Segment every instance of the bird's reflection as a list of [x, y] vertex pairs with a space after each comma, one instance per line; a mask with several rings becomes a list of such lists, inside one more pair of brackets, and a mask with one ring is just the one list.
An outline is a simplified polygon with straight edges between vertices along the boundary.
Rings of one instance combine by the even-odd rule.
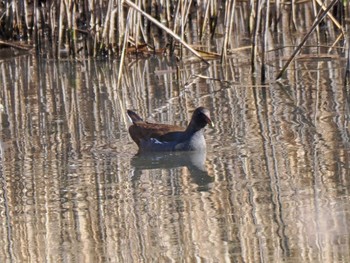
[[200, 190], [205, 191], [209, 189], [209, 185], [214, 179], [213, 177], [209, 176], [205, 165], [206, 156], [206, 152], [156, 152], [152, 153], [149, 152], [145, 153], [139, 153], [131, 159], [131, 164], [135, 169], [134, 179], [138, 179], [141, 174], [141, 170], [158, 169], [171, 169], [179, 167], [187, 167], [190, 173], [193, 182], [197, 184]]

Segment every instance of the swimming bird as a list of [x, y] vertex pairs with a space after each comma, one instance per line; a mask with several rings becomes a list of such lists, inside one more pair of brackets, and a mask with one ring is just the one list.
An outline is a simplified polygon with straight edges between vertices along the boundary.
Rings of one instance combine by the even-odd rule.
[[213, 127], [214, 125], [211, 119], [209, 110], [203, 107], [198, 107], [193, 113], [190, 122], [186, 128], [173, 125], [154, 123], [145, 121], [136, 113], [130, 110], [127, 111], [127, 112], [133, 123], [129, 128], [129, 133], [131, 137], [139, 147], [139, 152], [152, 151], [154, 152], [159, 151], [206, 151], [206, 144], [204, 136], [204, 129], [208, 123]]

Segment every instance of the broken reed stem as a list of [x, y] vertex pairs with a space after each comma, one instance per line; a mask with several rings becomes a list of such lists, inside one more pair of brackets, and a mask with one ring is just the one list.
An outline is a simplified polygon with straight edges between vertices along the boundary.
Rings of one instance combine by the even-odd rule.
[[27, 46], [15, 43], [2, 41], [0, 39], [0, 45], [2, 45], [14, 48], [20, 50], [26, 51], [30, 51], [32, 48], [31, 46]]

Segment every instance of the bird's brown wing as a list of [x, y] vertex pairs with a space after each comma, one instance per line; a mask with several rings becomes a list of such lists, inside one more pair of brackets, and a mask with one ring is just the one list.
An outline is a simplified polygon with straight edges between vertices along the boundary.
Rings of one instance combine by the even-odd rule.
[[135, 142], [139, 145], [141, 139], [146, 140], [153, 138], [157, 139], [161, 141], [171, 141], [175, 140], [180, 137], [179, 136], [184, 130], [184, 128], [182, 127], [172, 125], [152, 123], [140, 121], [139, 122], [135, 122], [132, 126], [129, 127], [129, 131], [130, 135]]

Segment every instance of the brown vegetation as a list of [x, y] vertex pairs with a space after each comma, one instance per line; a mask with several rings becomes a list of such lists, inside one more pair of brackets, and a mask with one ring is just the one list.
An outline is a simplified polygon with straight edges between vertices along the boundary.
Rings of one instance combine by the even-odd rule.
[[[328, 44], [330, 49], [346, 37], [346, 27], [343, 26], [348, 16], [348, 9], [342, 2], [334, 0], [325, 5], [320, 0], [283, 2], [277, 1], [222, 1], [211, 0], [205, 1], [196, 0], [169, 1], [122, 0], [91, 0], [81, 1], [65, 0], [59, 1], [51, 0], [43, 1], [36, 0], [28, 1], [8, 1], [1, 6], [0, 37], [4, 41], [0, 44], [11, 45], [12, 41], [20, 41], [35, 48], [36, 54], [50, 58], [78, 58], [90, 56], [121, 56], [125, 54], [141, 56], [146, 56], [150, 54], [175, 54], [181, 57], [184, 53], [183, 47], [193, 55], [203, 60], [220, 57], [222, 61], [238, 48], [242, 48], [243, 43], [251, 47], [252, 68], [255, 72], [258, 55], [263, 79], [264, 75], [265, 54], [272, 48], [268, 46], [269, 38], [283, 38], [280, 34], [300, 34], [301, 25], [309, 28], [309, 32], [303, 32], [304, 38], [295, 45], [294, 53], [277, 76], [279, 78], [314, 30], [320, 31], [323, 27], [327, 27], [328, 34], [336, 36], [336, 42]], [[235, 39], [236, 34], [245, 39]], [[17, 47], [23, 49], [20, 43]], [[286, 46], [285, 42], [279, 46]]]

